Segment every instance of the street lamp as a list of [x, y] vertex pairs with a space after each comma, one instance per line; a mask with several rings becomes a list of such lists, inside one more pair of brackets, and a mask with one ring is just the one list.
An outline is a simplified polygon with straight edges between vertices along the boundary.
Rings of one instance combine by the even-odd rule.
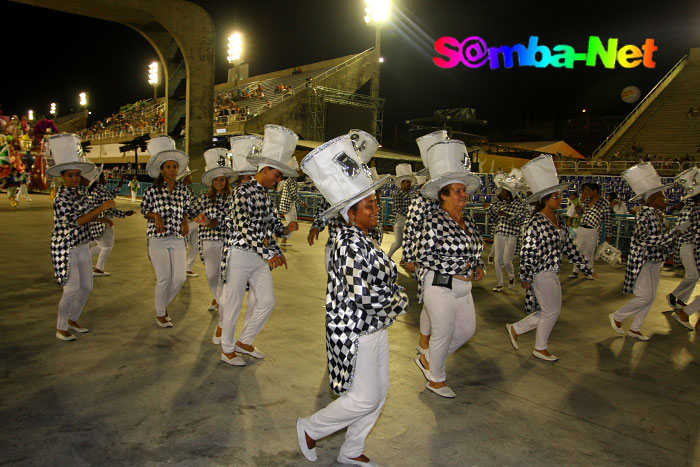
[[149, 65], [148, 78], [148, 83], [154, 86], [154, 96], [153, 100], [156, 101], [157, 97], [157, 89], [159, 82], [159, 64], [156, 60]]
[[50, 106], [50, 114], [55, 116], [56, 115], [58, 111], [57, 110], [57, 104], [55, 103], [51, 103]]

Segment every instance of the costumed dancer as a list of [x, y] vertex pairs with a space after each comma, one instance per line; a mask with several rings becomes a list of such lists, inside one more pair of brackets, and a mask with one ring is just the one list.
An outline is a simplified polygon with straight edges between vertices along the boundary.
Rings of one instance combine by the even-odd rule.
[[[676, 176], [676, 183], [684, 188], [684, 195], [681, 200], [685, 202], [678, 219], [679, 223], [690, 222], [690, 228], [681, 234], [679, 239], [680, 247], [680, 255], [685, 272], [685, 278], [680, 283], [666, 298], [672, 309], [686, 307], [699, 278], [698, 265], [698, 239], [700, 235], [700, 171], [694, 167]], [[673, 318], [678, 320], [675, 313]], [[687, 323], [687, 319], [682, 321]]]
[[397, 250], [402, 247], [404, 230], [409, 207], [412, 197], [415, 193], [411, 193], [411, 186], [417, 181], [414, 175], [410, 164], [398, 164], [396, 167], [396, 177], [394, 182], [397, 189], [392, 195], [392, 205], [394, 216], [394, 221], [393, 230], [395, 235], [395, 239], [389, 250], [389, 255], [391, 258]]
[[[201, 213], [210, 221], [208, 225], [203, 224], [199, 226], [198, 239], [200, 243], [199, 248], [209, 286], [213, 296], [212, 304], [214, 311], [218, 309], [217, 299], [219, 294], [221, 276], [220, 271], [221, 261], [224, 239], [224, 231], [225, 219], [230, 215], [233, 199], [230, 184], [237, 177], [231, 167], [227, 148], [213, 148], [204, 152], [206, 170], [202, 177], [202, 183], [209, 187], [206, 193], [202, 194], [197, 203], [197, 210]], [[198, 216], [195, 220], [202, 223], [202, 216]]]
[[468, 160], [466, 145], [460, 140], [447, 140], [436, 143], [428, 149], [427, 156], [431, 180], [424, 185], [422, 192], [426, 197], [440, 202], [440, 207], [427, 216], [417, 236], [417, 262], [421, 265], [422, 275], [419, 280], [423, 282], [425, 307], [430, 319], [430, 336], [428, 352], [417, 355], [415, 361], [427, 380], [426, 388], [442, 397], [454, 398], [455, 394], [446, 382], [446, 362], [448, 357], [468, 341], [474, 334], [476, 326], [475, 308], [471, 292], [473, 280], [480, 281], [484, 277], [483, 241], [480, 231], [470, 216], [464, 214], [469, 195], [481, 186], [481, 180], [464, 166], [464, 161]]
[[[298, 190], [297, 181], [295, 177], [288, 177], [280, 183], [281, 187], [281, 194], [279, 208], [279, 214], [284, 215], [287, 222], [297, 222], [297, 212]], [[290, 167], [293, 169], [298, 170], [298, 163], [295, 157], [290, 160]], [[287, 238], [281, 238], [281, 245], [287, 245]]]
[[138, 189], [139, 191], [140, 185], [137, 175], [134, 175], [134, 176], [130, 182], [129, 181], [129, 186], [131, 194], [132, 199], [132, 203], [135, 203], [137, 199]]
[[[579, 226], [576, 230], [575, 244], [585, 257], [589, 266], [594, 269], [595, 255], [598, 246], [603, 222], [605, 223], [606, 241], [611, 242], [610, 234], [611, 230], [610, 218], [611, 208], [610, 204], [605, 198], [601, 197], [599, 184], [587, 182], [583, 184], [582, 191], [580, 199], [584, 206]], [[578, 269], [574, 266], [572, 273], [567, 277], [571, 278], [578, 278]], [[591, 275], [586, 278], [592, 279]]]
[[175, 149], [175, 142], [168, 136], [162, 135], [148, 141], [148, 150], [151, 155], [146, 167], [147, 173], [157, 181], [144, 192], [141, 205], [141, 212], [147, 220], [148, 253], [155, 270], [157, 280], [155, 290], [156, 324], [163, 328], [172, 327], [173, 323], [168, 314], [167, 308], [185, 283], [186, 253], [185, 239], [189, 229], [188, 213], [192, 211], [193, 202], [190, 192], [182, 182], [176, 180], [182, 167], [187, 167], [189, 156], [183, 152]]
[[670, 185], [662, 185], [661, 179], [650, 163], [643, 163], [632, 167], [622, 174], [623, 179], [629, 184], [635, 194], [631, 202], [643, 200], [645, 204], [637, 214], [626, 269], [623, 293], [634, 293], [635, 297], [614, 313], [609, 314], [609, 321], [614, 331], [618, 334], [624, 336], [625, 332], [620, 324], [627, 318], [635, 317], [626, 335], [647, 342], [649, 338], [641, 333], [641, 327], [655, 299], [660, 279], [660, 272], [665, 259], [670, 255], [674, 241], [682, 229], [687, 229], [689, 224], [679, 224], [672, 230], [667, 230], [664, 215], [666, 200], [664, 192]]
[[88, 243], [90, 238], [89, 224], [95, 222], [105, 222], [98, 218], [103, 212], [114, 207], [114, 200], [107, 200], [95, 209], [79, 188], [81, 181], [81, 173], [92, 170], [95, 166], [83, 159], [79, 136], [72, 134], [61, 134], [50, 137], [50, 145], [55, 165], [46, 171], [49, 176], [63, 178], [63, 186], [59, 189], [53, 204], [54, 216], [54, 225], [51, 241], [51, 252], [55, 276], [59, 285], [63, 286], [63, 293], [58, 306], [58, 315], [56, 337], [64, 341], [71, 341], [76, 339], [68, 330], [84, 334], [88, 329], [81, 326], [78, 321], [92, 291], [92, 266]]
[[[413, 198], [409, 207], [403, 237], [403, 254], [401, 263], [406, 270], [410, 272], [417, 278], [423, 277], [422, 268], [416, 262], [416, 254], [417, 248], [416, 237], [423, 227], [425, 219], [440, 207], [440, 202], [426, 197], [422, 194]], [[449, 139], [446, 130], [440, 130], [420, 137], [416, 139], [422, 161], [426, 169], [422, 169], [430, 176], [428, 165], [427, 151], [433, 144]], [[422, 354], [426, 353], [429, 347], [430, 331], [430, 319], [424, 305], [420, 313], [420, 339], [416, 349]], [[417, 297], [418, 303], [423, 303], [423, 286], [422, 281], [418, 280], [417, 287]]]
[[559, 183], [552, 155], [541, 155], [522, 166], [522, 172], [533, 193], [525, 202], [529, 203], [536, 202], [533, 214], [523, 234], [520, 256], [520, 276], [523, 286], [526, 290], [526, 306], [533, 311], [518, 322], [505, 325], [513, 348], [518, 349], [518, 337], [527, 332], [536, 329], [536, 340], [532, 356], [550, 362], [557, 361], [558, 357], [548, 351], [548, 339], [561, 312], [562, 298], [560, 281], [561, 261], [562, 253], [567, 255], [570, 261], [588, 276], [596, 277], [583, 255], [576, 247], [567, 227], [566, 219], [557, 213], [562, 201], [562, 191], [569, 187], [567, 183]]
[[29, 173], [25, 170], [20, 173], [19, 179], [20, 185], [18, 193], [16, 199], [19, 202], [21, 199], [22, 195], [24, 195], [27, 201], [31, 202], [32, 200], [29, 195], [28, 190], [29, 177]]
[[[192, 211], [187, 213], [190, 220], [188, 222], [188, 233], [185, 238], [187, 248], [186, 267], [186, 276], [191, 277], [198, 277], [198, 274], [193, 272], [194, 265], [199, 252], [199, 242], [198, 238], [199, 224], [193, 220], [199, 213]], [[191, 188], [192, 181], [191, 176], [193, 172], [186, 166], [178, 175], [177, 180], [183, 184], [189, 193], [190, 199], [197, 200]], [[193, 208], [196, 204], [196, 201], [193, 205]]]
[[395, 264], [388, 255], [376, 246], [368, 234], [369, 229], [377, 226], [379, 206], [375, 191], [388, 180], [388, 176], [374, 182], [368, 168], [354, 150], [348, 135], [343, 135], [324, 144], [307, 155], [302, 162], [302, 169], [312, 180], [332, 207], [322, 215], [331, 219], [340, 212], [343, 221], [331, 245], [326, 302], [326, 343], [330, 384], [333, 391], [340, 396], [324, 408], [308, 417], [297, 419], [298, 444], [302, 453], [310, 462], [318, 460], [315, 448], [317, 441], [347, 427], [345, 439], [337, 459], [339, 463], [372, 466], [376, 465], [364, 454], [365, 440], [381, 413], [389, 390], [389, 342], [387, 329], [398, 316], [406, 312], [408, 301], [405, 292], [396, 283], [398, 272]]
[[[124, 218], [132, 215], [136, 212], [132, 210], [125, 211], [113, 208], [106, 211], [101, 217], [105, 219], [104, 223], [94, 223], [90, 224], [91, 239], [94, 243], [90, 248], [91, 257], [97, 255], [98, 257], [96, 264], [93, 269], [93, 276], [108, 276], [112, 274], [105, 271], [106, 264], [109, 257], [114, 246], [114, 230], [112, 218]], [[88, 183], [86, 191], [86, 195], [91, 203], [96, 207], [109, 200], [116, 198], [114, 192], [110, 192], [105, 188], [106, 182], [102, 168], [96, 166], [93, 170], [83, 175], [83, 177]]]
[[494, 263], [497, 279], [497, 286], [491, 290], [495, 292], [502, 292], [504, 284], [503, 270], [504, 266], [509, 279], [509, 289], [515, 289], [515, 278], [513, 260], [518, 238], [521, 234], [522, 223], [527, 219], [529, 212], [520, 192], [519, 169], [515, 169], [508, 176], [504, 175], [497, 182], [498, 200], [491, 204], [484, 204], [484, 208], [488, 209], [489, 216], [496, 224], [494, 231]]
[[[223, 312], [223, 330], [221, 340], [222, 349], [221, 360], [230, 365], [245, 366], [245, 361], [236, 353], [241, 353], [257, 358], [263, 358], [264, 354], [253, 346], [253, 342], [269, 318], [276, 304], [271, 269], [286, 265], [286, 260], [274, 237], [285, 237], [299, 228], [296, 222], [283, 225], [272, 202], [266, 192], [282, 180], [283, 176], [295, 177], [299, 174], [288, 165], [293, 156], [298, 137], [293, 131], [281, 126], [269, 124], [265, 126], [261, 153], [247, 157], [249, 162], [258, 168], [257, 174], [234, 193], [232, 217], [227, 226], [227, 239], [222, 258], [222, 278], [224, 282], [220, 294]], [[244, 326], [237, 342], [235, 338], [235, 329], [248, 285], [255, 299], [254, 307], [249, 302]]]

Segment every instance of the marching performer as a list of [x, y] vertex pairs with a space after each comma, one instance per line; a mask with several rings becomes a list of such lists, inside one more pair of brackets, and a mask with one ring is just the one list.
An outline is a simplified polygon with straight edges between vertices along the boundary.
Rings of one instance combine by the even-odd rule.
[[661, 267], [671, 252], [673, 242], [680, 232], [688, 227], [688, 223], [676, 226], [673, 230], [667, 231], [663, 212], [667, 206], [664, 192], [669, 186], [662, 185], [660, 178], [650, 163], [641, 163], [627, 170], [622, 175], [636, 195], [630, 201], [644, 200], [645, 204], [636, 216], [635, 226], [627, 262], [623, 293], [634, 293], [635, 297], [614, 313], [609, 314], [609, 321], [614, 331], [623, 337], [625, 333], [621, 326], [623, 320], [635, 317], [626, 336], [647, 342], [649, 338], [641, 333], [641, 327], [647, 314], [653, 303], [659, 284]]
[[[595, 254], [599, 241], [602, 226], [604, 221], [607, 241], [611, 241], [610, 233], [611, 229], [610, 222], [611, 207], [609, 202], [600, 196], [600, 187], [597, 183], [583, 183], [582, 190], [580, 199], [584, 206], [579, 226], [576, 230], [575, 244], [585, 257], [589, 266], [594, 269]], [[574, 266], [573, 271], [568, 277], [573, 278], [578, 278], [578, 269]], [[592, 276], [587, 276], [588, 279], [592, 279]]]
[[56, 337], [64, 341], [71, 341], [76, 339], [69, 331], [84, 333], [89, 331], [77, 322], [92, 291], [92, 265], [88, 244], [90, 237], [89, 224], [95, 222], [107, 222], [98, 218], [105, 211], [114, 207], [114, 201], [110, 199], [94, 208], [80, 190], [81, 174], [93, 170], [94, 164], [83, 160], [79, 136], [71, 134], [61, 134], [50, 137], [49, 141], [55, 164], [46, 171], [49, 176], [60, 177], [63, 181], [63, 186], [59, 189], [53, 204], [54, 216], [54, 225], [51, 241], [51, 252], [54, 271], [58, 284], [63, 287], [63, 293], [58, 306], [58, 315]]
[[[281, 194], [279, 208], [279, 213], [285, 216], [285, 220], [288, 222], [297, 222], [297, 211], [298, 189], [296, 177], [288, 177], [280, 183], [281, 187]], [[290, 161], [292, 169], [298, 170], [298, 163], [294, 157]], [[287, 238], [281, 238], [281, 245], [287, 245]]]
[[326, 299], [326, 343], [331, 390], [341, 396], [311, 416], [297, 420], [298, 443], [302, 454], [310, 461], [317, 461], [316, 446], [317, 441], [347, 427], [345, 439], [337, 459], [339, 463], [371, 466], [376, 465], [364, 454], [365, 440], [379, 417], [387, 397], [389, 386], [389, 344], [387, 328], [392, 325], [396, 317], [406, 312], [408, 301], [405, 292], [396, 283], [398, 273], [395, 263], [373, 243], [368, 234], [369, 229], [377, 226], [379, 207], [375, 192], [389, 177], [373, 181], [369, 170], [355, 152], [347, 134], [327, 142], [307, 155], [302, 162], [302, 170], [310, 177], [332, 207], [322, 215], [330, 219], [340, 211], [343, 221], [331, 246], [331, 257], [328, 267], [329, 276]]
[[498, 200], [492, 204], [484, 203], [484, 208], [488, 209], [489, 217], [496, 220], [497, 225], [494, 231], [494, 263], [497, 279], [497, 286], [491, 290], [501, 293], [504, 284], [502, 268], [505, 267], [509, 280], [509, 288], [514, 290], [515, 282], [515, 276], [512, 262], [518, 238], [521, 233], [521, 226], [528, 216], [529, 212], [519, 190], [517, 172], [512, 172], [507, 177], [504, 173], [498, 183]]
[[[697, 255], [699, 247], [698, 242], [700, 238], [700, 171], [695, 166], [676, 176], [676, 182], [686, 190], [681, 200], [686, 202], [679, 215], [679, 223], [689, 222], [691, 227], [680, 235], [679, 241], [680, 245], [680, 255], [685, 271], [685, 278], [666, 298], [672, 309], [686, 307], [699, 278]], [[678, 319], [674, 313], [674, 318]]]
[[534, 194], [527, 198], [527, 203], [537, 202], [533, 216], [525, 228], [520, 255], [520, 276], [523, 286], [527, 290], [526, 301], [531, 303], [534, 312], [517, 322], [505, 325], [513, 348], [518, 350], [518, 337], [527, 332], [536, 329], [536, 341], [532, 355], [539, 359], [552, 362], [559, 359], [548, 351], [548, 339], [561, 312], [562, 298], [559, 277], [562, 253], [566, 254], [569, 260], [588, 275], [596, 276], [575, 245], [569, 233], [565, 218], [556, 213], [562, 202], [562, 191], [569, 186], [565, 183], [559, 183], [554, 163], [551, 155], [541, 155], [522, 166], [522, 172]]
[[[225, 283], [220, 292], [223, 311], [223, 330], [221, 340], [222, 349], [221, 360], [230, 365], [245, 366], [245, 361], [236, 353], [241, 353], [257, 358], [263, 358], [264, 354], [253, 346], [253, 342], [269, 318], [276, 304], [271, 269], [286, 265], [286, 260], [274, 237], [284, 237], [299, 229], [295, 221], [283, 226], [266, 190], [272, 189], [282, 180], [283, 176], [294, 177], [299, 174], [288, 165], [293, 156], [298, 137], [294, 132], [281, 126], [267, 124], [265, 128], [261, 154], [248, 157], [249, 162], [259, 168], [252, 180], [243, 184], [234, 194], [232, 216], [222, 258], [222, 279]], [[235, 329], [248, 284], [256, 302], [252, 308], [249, 304], [244, 327], [237, 342], [235, 338]]]
[[404, 230], [409, 206], [412, 198], [411, 187], [416, 181], [410, 164], [398, 164], [396, 167], [396, 177], [394, 183], [398, 189], [392, 195], [393, 210], [395, 218], [393, 228], [395, 236], [394, 242], [391, 246], [388, 254], [391, 258], [395, 252], [402, 246]]
[[156, 324], [163, 328], [172, 327], [173, 323], [168, 314], [167, 309], [185, 282], [186, 255], [185, 238], [188, 233], [188, 213], [192, 211], [193, 200], [185, 185], [177, 180], [180, 169], [187, 166], [190, 157], [183, 152], [175, 149], [175, 143], [170, 137], [163, 135], [148, 141], [148, 150], [151, 155], [146, 167], [147, 173], [157, 181], [144, 192], [141, 205], [141, 212], [147, 220], [148, 252], [156, 274], [157, 280], [155, 292]]

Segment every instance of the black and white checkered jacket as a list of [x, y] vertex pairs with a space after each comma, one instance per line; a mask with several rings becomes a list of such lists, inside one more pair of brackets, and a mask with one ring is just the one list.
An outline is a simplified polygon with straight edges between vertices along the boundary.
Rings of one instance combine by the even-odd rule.
[[[587, 275], [591, 275], [592, 271], [585, 258], [576, 247], [566, 226], [566, 221], [562, 216], [558, 216], [561, 228], [559, 230], [543, 213], [536, 213], [526, 225], [523, 234], [520, 255], [520, 277], [522, 282], [532, 283], [534, 276], [542, 272], [552, 271], [558, 274], [561, 269], [561, 260], [562, 254], [566, 255], [572, 263]], [[526, 290], [526, 299], [525, 308], [528, 313], [536, 311], [538, 306], [532, 287]]]
[[[488, 212], [490, 221], [497, 223], [494, 234], [495, 235], [518, 237], [522, 234], [522, 225], [527, 219], [529, 212], [523, 199], [518, 197], [508, 202], [499, 199], [491, 204]], [[502, 211], [509, 215], [509, 217], [498, 215]]]
[[[114, 199], [115, 195], [113, 191], [108, 190], [98, 182], [94, 184], [87, 190], [86, 195], [91, 205], [91, 209], [95, 209], [107, 201]], [[106, 228], [106, 224], [99, 222], [89, 222], [90, 238], [91, 240], [95, 240], [103, 234]], [[110, 208], [102, 213], [99, 217], [102, 218], [126, 218], [126, 212], [115, 208]]]
[[411, 200], [407, 214], [407, 218], [404, 230], [403, 243], [403, 252], [402, 261], [408, 263], [416, 262], [417, 236], [422, 228], [426, 218], [432, 214], [436, 210], [440, 208], [440, 202], [420, 195]]
[[90, 202], [81, 189], [60, 187], [53, 204], [54, 216], [54, 225], [51, 240], [51, 253], [53, 266], [56, 279], [59, 285], [64, 285], [69, 275], [70, 255], [71, 249], [89, 241], [90, 237], [89, 223], [82, 226], [77, 223], [78, 218], [90, 212], [93, 208]]
[[226, 233], [221, 265], [222, 280], [226, 282], [226, 271], [231, 250], [236, 249], [260, 254], [266, 261], [283, 253], [274, 237], [284, 237], [284, 227], [276, 210], [264, 187], [258, 183], [255, 178], [239, 186], [234, 192], [232, 202], [231, 215], [225, 219], [225, 227]]
[[622, 291], [626, 293], [632, 293], [637, 278], [641, 269], [645, 263], [663, 263], [672, 251], [674, 241], [678, 235], [678, 231], [667, 230], [667, 225], [663, 213], [650, 206], [643, 206], [637, 215], [629, 253], [627, 261], [625, 278]]
[[408, 305], [408, 299], [404, 290], [396, 284], [398, 273], [395, 263], [382, 251], [375, 247], [371, 239], [356, 227], [344, 225], [337, 232], [331, 247], [326, 300], [326, 331], [329, 377], [332, 390], [337, 394], [344, 394], [351, 388], [354, 377], [360, 336], [378, 331], [391, 325], [397, 316], [405, 313]]
[[298, 192], [297, 183], [294, 178], [286, 178], [282, 183], [282, 189], [279, 207], [279, 213], [283, 214], [287, 214], [293, 204], [297, 202], [298, 198]]
[[610, 218], [611, 208], [610, 203], [601, 197], [594, 205], [586, 204], [584, 208], [580, 223], [582, 225], [586, 225], [598, 230], [600, 234], [602, 231], [602, 223], [605, 222], [605, 228], [608, 236], [611, 231]]
[[679, 224], [686, 222], [690, 222], [690, 227], [679, 235], [679, 244], [694, 244], [698, 249], [698, 238], [700, 238], [700, 206], [691, 200], [687, 200], [686, 203], [679, 214], [678, 223]]
[[[313, 220], [312, 227], [322, 232], [327, 225], [328, 227], [328, 238], [325, 246], [330, 246], [338, 231], [343, 225], [347, 225], [341, 215], [338, 215], [329, 219], [324, 219], [320, 214], [331, 207], [327, 200], [324, 197], [320, 203], [319, 203]], [[383, 229], [383, 220], [382, 211], [380, 210], [378, 226], [370, 229], [368, 232], [370, 237], [376, 241], [380, 246], [383, 239], [384, 230]]]
[[393, 212], [395, 216], [400, 215], [407, 218], [409, 208], [411, 201], [412, 197], [415, 193], [408, 192], [402, 189], [397, 189], [392, 195], [392, 202]]
[[156, 232], [155, 220], [148, 219], [147, 228], [147, 234], [148, 238], [161, 238], [172, 236], [179, 238], [183, 238], [181, 231], [182, 223], [186, 215], [193, 213], [193, 207], [194, 201], [190, 190], [182, 182], [176, 182], [173, 192], [169, 191], [165, 183], [160, 190], [155, 184], [146, 189], [143, 196], [141, 206], [141, 213], [145, 215], [150, 212], [159, 213], [163, 220], [165, 225], [165, 231], [161, 233]]
[[[479, 267], [485, 270], [482, 254], [483, 250], [483, 240], [480, 232], [473, 219], [468, 215], [464, 216], [466, 230], [450, 217], [444, 209], [437, 209], [427, 217], [422, 228], [417, 237], [417, 261], [425, 272], [429, 270], [442, 274], [459, 275], [470, 277]], [[421, 283], [424, 278], [424, 274], [420, 278]]]

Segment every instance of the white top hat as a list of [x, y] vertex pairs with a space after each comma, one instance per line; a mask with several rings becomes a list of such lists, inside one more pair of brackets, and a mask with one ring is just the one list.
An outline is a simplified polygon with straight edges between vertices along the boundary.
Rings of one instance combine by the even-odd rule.
[[100, 166], [95, 165], [93, 169], [85, 173], [81, 173], [81, 176], [89, 181], [88, 188], [92, 186], [99, 178], [99, 177], [103, 172], [103, 164]]
[[197, 170], [190, 170], [189, 166], [187, 165], [183, 166], [181, 165], [178, 167], [180, 167], [176, 180], [180, 181], [181, 180], [195, 172]]
[[522, 173], [530, 188], [533, 193], [527, 200], [528, 204], [540, 201], [542, 197], [552, 193], [566, 189], [570, 185], [567, 183], [559, 183], [559, 180], [552, 156], [547, 154], [543, 154], [530, 161], [522, 167]]
[[147, 145], [148, 151], [152, 156], [147, 163], [146, 168], [147, 173], [154, 179], [159, 176], [161, 167], [163, 163], [169, 160], [177, 161], [179, 170], [178, 179], [180, 179], [189, 161], [189, 156], [184, 152], [175, 149], [175, 141], [167, 135], [160, 135], [148, 141]]
[[[292, 157], [289, 162], [288, 165], [289, 167], [298, 172], [299, 168], [299, 165], [297, 160], [296, 157]], [[298, 176], [299, 175], [298, 173], [294, 176]]]
[[[514, 198], [520, 194], [520, 189], [524, 184], [524, 178], [521, 171], [518, 169], [513, 169], [510, 174], [498, 173], [494, 178], [494, 182], [497, 188], [496, 193], [498, 194], [504, 189], [509, 191]], [[513, 174], [515, 170], [517, 173]]]
[[696, 167], [688, 169], [675, 177], [675, 182], [684, 189], [684, 195], [680, 200], [686, 200], [700, 193], [700, 170]]
[[459, 140], [445, 140], [434, 144], [427, 150], [427, 163], [431, 177], [431, 180], [426, 183], [421, 190], [422, 194], [427, 197], [435, 200], [439, 200], [438, 193], [445, 186], [454, 183], [464, 184], [467, 192], [470, 193], [479, 188], [481, 184], [480, 178], [469, 171], [469, 159], [467, 150], [465, 144]]
[[223, 176], [228, 177], [229, 181], [234, 181], [237, 175], [231, 167], [231, 163], [228, 150], [224, 148], [213, 148], [204, 152], [205, 166], [205, 171], [202, 176], [202, 183], [209, 186], [215, 178]]
[[520, 168], [513, 168], [508, 175], [507, 181], [512, 184], [521, 191], [525, 191], [528, 186], [527, 182]]
[[278, 125], [268, 124], [264, 126], [264, 136], [261, 151], [259, 155], [248, 155], [248, 161], [257, 167], [259, 172], [264, 167], [269, 166], [279, 170], [286, 177], [295, 177], [299, 174], [288, 165], [294, 153], [298, 140], [298, 136], [290, 129]]
[[47, 170], [48, 175], [54, 177], [60, 177], [62, 172], [66, 170], [75, 169], [80, 170], [82, 174], [94, 169], [94, 164], [86, 160], [83, 156], [82, 147], [80, 143], [80, 138], [74, 134], [65, 133], [56, 135], [49, 137], [49, 147], [54, 160], [54, 165]]
[[374, 181], [378, 181], [380, 178], [380, 177], [377, 171], [376, 167], [370, 167], [370, 170], [372, 178]]
[[416, 175], [416, 184], [417, 186], [421, 186], [427, 182], [427, 175]]
[[356, 203], [374, 192], [388, 181], [389, 177], [385, 176], [377, 181], [372, 180], [372, 171], [362, 160], [355, 150], [350, 135], [343, 135], [327, 142], [310, 152], [301, 162], [301, 170], [309, 176], [331, 207], [322, 213], [322, 217], [327, 219], [333, 217], [343, 210], [343, 217], [347, 220], [347, 209]]
[[420, 137], [415, 140], [419, 148], [421, 158], [427, 167], [427, 152], [429, 148], [433, 145], [438, 142], [444, 141], [448, 139], [447, 131], [443, 130], [439, 130]]
[[413, 172], [410, 164], [405, 163], [403, 164], [398, 164], [395, 169], [396, 171], [396, 176], [394, 180], [395, 185], [399, 188], [401, 187], [401, 183], [405, 180], [410, 180], [414, 185], [416, 182], [416, 178]]
[[672, 185], [662, 185], [661, 179], [655, 170], [652, 164], [645, 162], [634, 166], [622, 173], [622, 177], [630, 186], [636, 195], [629, 200], [633, 203], [643, 198], [645, 202], [650, 195], [666, 189]]
[[255, 156], [259, 155], [262, 146], [263, 138], [255, 135], [244, 135], [240, 136], [235, 136], [230, 138], [231, 151], [232, 157], [232, 169], [240, 175], [253, 175], [257, 173], [256, 167], [248, 162], [247, 157], [251, 155]]
[[367, 164], [376, 152], [379, 146], [377, 139], [372, 135], [365, 131], [357, 129], [351, 129], [348, 134], [350, 135], [354, 146], [363, 163]]

